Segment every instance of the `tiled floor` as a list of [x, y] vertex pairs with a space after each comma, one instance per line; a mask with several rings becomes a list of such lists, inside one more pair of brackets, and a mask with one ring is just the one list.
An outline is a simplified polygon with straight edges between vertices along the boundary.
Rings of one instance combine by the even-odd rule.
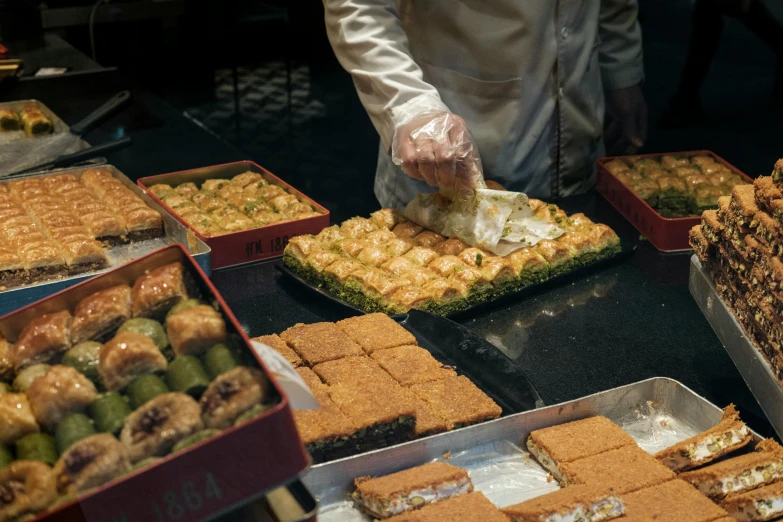
[[[367, 213], [378, 207], [371, 189], [379, 138], [359, 102], [349, 77], [334, 60], [313, 60], [312, 64], [300, 62], [292, 64], [290, 104], [287, 89], [285, 61], [274, 61], [241, 68], [239, 74], [240, 120], [235, 120], [231, 69], [215, 70], [215, 99], [186, 109], [190, 115], [273, 171], [335, 211], [334, 220], [351, 217], [340, 213], [346, 207]], [[671, 0], [642, 0], [641, 15], [644, 34], [646, 77], [645, 89], [650, 112], [650, 131], [646, 150], [650, 152], [702, 149], [711, 149], [751, 175], [767, 174], [775, 160], [783, 154], [780, 127], [782, 111], [773, 104], [769, 95], [774, 75], [775, 60], [773, 54], [735, 20], [727, 20], [719, 51], [703, 90], [703, 104], [709, 120], [703, 125], [677, 130], [660, 130], [654, 126], [675, 89], [684, 61], [690, 29], [690, 2]]]

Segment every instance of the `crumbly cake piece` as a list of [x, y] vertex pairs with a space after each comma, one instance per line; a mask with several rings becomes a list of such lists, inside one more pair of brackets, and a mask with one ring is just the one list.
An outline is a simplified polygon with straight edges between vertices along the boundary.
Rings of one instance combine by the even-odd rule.
[[445, 419], [434, 411], [430, 405], [408, 388], [400, 388], [399, 392], [406, 402], [414, 409], [416, 418], [415, 425], [415, 433], [416, 437], [423, 437], [444, 432], [448, 430], [448, 424]]
[[602, 416], [595, 416], [580, 420], [532, 431], [527, 439], [526, 446], [539, 463], [560, 481], [565, 481], [560, 467], [564, 464], [612, 450], [624, 447], [637, 447], [634, 439], [613, 422]]
[[750, 224], [754, 216], [759, 210], [755, 198], [755, 193], [753, 185], [748, 184], [746, 185], [738, 185], [733, 188], [729, 208], [730, 211], [734, 216], [740, 226], [746, 226]]
[[508, 518], [480, 492], [475, 491], [470, 493], [458, 496], [423, 507], [419, 510], [399, 515], [386, 519], [390, 522], [439, 522], [448, 521], [473, 522], [508, 522]]
[[635, 445], [611, 450], [589, 457], [561, 464], [560, 468], [565, 484], [596, 484], [611, 485], [616, 492], [621, 495], [660, 484], [676, 477], [673, 472], [639, 447]]
[[758, 204], [768, 210], [771, 210], [771, 201], [783, 199], [783, 193], [770, 176], [760, 176], [753, 183], [755, 194]]
[[624, 514], [624, 505], [620, 497], [607, 487], [598, 485], [577, 485], [558, 490], [502, 509], [503, 513], [508, 516], [511, 522], [520, 522], [563, 521], [567, 520], [589, 522], [597, 522], [614, 519]]
[[694, 486], [702, 493], [712, 498], [720, 499], [730, 494], [735, 494], [783, 480], [783, 448], [772, 439], [766, 439], [758, 444], [755, 451], [747, 454], [731, 458], [697, 469], [682, 473], [679, 477]]
[[357, 344], [333, 323], [316, 323], [308, 325], [298, 324], [282, 332], [280, 336], [307, 364], [311, 365], [351, 355], [363, 355], [365, 351]]
[[718, 216], [718, 211], [714, 210], [708, 210], [703, 213], [701, 222], [702, 226], [702, 232], [707, 239], [714, 244], [719, 243], [722, 238], [724, 228]]
[[625, 504], [625, 516], [622, 520], [637, 522], [644, 520], [653, 520], [663, 522], [709, 522], [726, 516], [727, 512], [684, 481], [676, 479], [658, 485], [623, 495], [623, 500]]
[[702, 229], [702, 225], [694, 225], [689, 232], [689, 244], [694, 250], [700, 261], [705, 262], [710, 258], [711, 250], [711, 245], [703, 234]]
[[734, 405], [730, 404], [723, 411], [721, 422], [712, 428], [672, 446], [655, 454], [655, 457], [673, 471], [679, 472], [703, 465], [719, 458], [748, 444], [753, 438], [748, 427], [739, 419], [739, 414]]
[[444, 379], [416, 384], [409, 387], [414, 393], [428, 403], [437, 414], [446, 419], [449, 429], [453, 429], [498, 418], [502, 412], [500, 407], [465, 376], [457, 376]]
[[297, 368], [303, 365], [303, 361], [301, 359], [286, 343], [278, 334], [272, 334], [268, 335], [251, 338], [251, 340], [259, 342], [272, 348], [281, 355], [293, 366]]
[[456, 376], [456, 372], [450, 367], [444, 365], [435, 359], [426, 349], [416, 346], [399, 346], [397, 347], [373, 352], [371, 357], [399, 383], [405, 386]]
[[783, 515], [783, 482], [778, 482], [773, 484], [748, 491], [744, 493], [729, 496], [721, 503], [721, 507], [727, 511], [732, 520], [739, 521], [765, 521], [774, 519]]
[[772, 174], [771, 175], [772, 179], [777, 183], [783, 180], [783, 159], [778, 159], [774, 165]]
[[314, 462], [318, 463], [349, 455], [355, 452], [355, 435], [357, 427], [331, 400], [328, 393], [322, 390], [314, 393], [320, 404], [320, 409], [314, 410], [293, 410], [294, 420], [302, 441]]
[[357, 450], [362, 452], [408, 441], [412, 439], [415, 433], [415, 409], [413, 405], [405, 401], [398, 384], [391, 385], [387, 383], [368, 382], [360, 385], [354, 383], [329, 386], [329, 397], [354, 424], [359, 432], [356, 443]]
[[336, 326], [362, 347], [365, 352], [370, 354], [376, 351], [403, 345], [413, 345], [417, 344], [415, 337], [395, 321], [385, 314], [375, 313], [345, 319], [336, 323]]
[[347, 384], [369, 382], [395, 384], [394, 380], [378, 363], [366, 356], [350, 356], [321, 363], [312, 367], [313, 371], [328, 385]]
[[443, 462], [433, 462], [377, 478], [361, 477], [355, 480], [356, 489], [352, 495], [353, 500], [362, 511], [378, 519], [384, 519], [459, 495], [473, 492], [473, 486], [468, 474], [464, 469]]

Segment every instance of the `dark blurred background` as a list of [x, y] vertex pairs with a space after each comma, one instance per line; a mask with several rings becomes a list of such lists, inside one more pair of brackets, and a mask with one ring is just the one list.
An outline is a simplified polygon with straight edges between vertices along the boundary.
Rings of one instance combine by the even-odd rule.
[[[47, 0], [41, 4], [24, 0], [0, 0], [0, 35], [20, 48], [34, 49], [42, 40], [55, 47], [62, 39], [92, 59], [78, 67], [118, 67], [130, 74], [131, 78], [254, 159], [330, 207], [338, 201], [355, 210], [376, 208], [372, 189], [378, 138], [357, 98], [348, 74], [338, 65], [325, 35], [321, 1], [252, 0], [198, 2], [190, 0], [112, 1], [98, 4], [68, 0]], [[693, 5], [690, 0], [641, 0], [646, 72], [645, 90], [650, 111], [650, 128], [646, 152], [710, 149], [752, 176], [768, 174], [774, 161], [783, 154], [780, 131], [783, 100], [772, 95], [777, 63], [775, 54], [738, 20], [729, 17], [702, 92], [704, 120], [662, 129], [658, 123], [678, 85], [690, 37]], [[783, 1], [763, 0], [778, 20], [783, 19]], [[25, 74], [33, 74], [39, 65], [58, 66], [57, 59], [48, 54], [42, 63], [30, 63]]]

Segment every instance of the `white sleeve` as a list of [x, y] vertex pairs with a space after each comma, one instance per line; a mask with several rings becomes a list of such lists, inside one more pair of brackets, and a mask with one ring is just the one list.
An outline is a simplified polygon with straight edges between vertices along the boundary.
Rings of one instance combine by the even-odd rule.
[[324, 0], [327, 33], [335, 54], [343, 67], [351, 74], [359, 96], [381, 138], [386, 150], [390, 149], [396, 127], [411, 116], [423, 111], [435, 109], [448, 111], [435, 88], [423, 80], [423, 73], [410, 54], [406, 35], [394, 0]]
[[601, 0], [599, 19], [599, 59], [604, 89], [611, 90], [628, 87], [641, 83], [644, 77], [641, 28], [638, 22], [638, 5], [637, 0]]

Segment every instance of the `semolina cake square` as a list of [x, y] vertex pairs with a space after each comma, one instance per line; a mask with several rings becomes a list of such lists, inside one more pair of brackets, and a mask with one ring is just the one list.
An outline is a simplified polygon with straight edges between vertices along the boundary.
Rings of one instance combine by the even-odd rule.
[[528, 449], [538, 462], [558, 480], [563, 482], [560, 465], [611, 450], [627, 446], [637, 447], [634, 439], [608, 418], [601, 416], [595, 416], [533, 431], [529, 435], [526, 445]]
[[370, 354], [377, 350], [381, 350], [403, 345], [416, 345], [417, 341], [413, 335], [384, 313], [375, 313], [348, 318], [336, 323], [336, 326], [362, 347], [366, 353]]
[[451, 367], [444, 365], [433, 357], [426, 349], [416, 346], [410, 346], [406, 345], [373, 352], [371, 357], [398, 382], [404, 386], [408, 386], [425, 382], [443, 379], [457, 375]]
[[429, 404], [433, 411], [445, 419], [450, 430], [498, 418], [503, 413], [499, 406], [465, 376], [456, 376], [449, 378], [412, 385], [410, 389], [419, 397]]
[[411, 440], [415, 433], [415, 407], [405, 399], [401, 387], [395, 383], [393, 385], [375, 382], [368, 382], [360, 385], [355, 383], [344, 383], [328, 387], [330, 398], [351, 421], [355, 424], [362, 434], [356, 445], [359, 451], [367, 451]]
[[351, 452], [354, 447], [349, 443], [357, 429], [356, 425], [334, 404], [329, 395], [329, 389], [310, 368], [298, 367], [297, 372], [313, 393], [320, 405], [320, 409], [312, 410], [293, 410], [294, 420], [303, 443], [308, 451], [316, 462], [321, 462], [345, 456]]
[[600, 484], [611, 485], [615, 492], [622, 495], [645, 488], [651, 487], [676, 478], [676, 474], [659, 462], [653, 457], [639, 447], [634, 445], [608, 451], [589, 457], [562, 464], [560, 468], [563, 475], [565, 485], [574, 484]]
[[508, 522], [508, 518], [490, 501], [479, 491], [469, 493], [450, 498], [424, 507], [418, 510], [408, 512], [386, 519], [389, 522], [441, 522], [448, 521], [471, 522]]
[[314, 366], [313, 370], [327, 385], [335, 385], [345, 383], [359, 383], [372, 382], [396, 384], [393, 378], [376, 362], [366, 356], [350, 356], [344, 358], [328, 361]]
[[625, 516], [622, 520], [630, 522], [639, 522], [643, 520], [654, 520], [658, 522], [711, 522], [727, 515], [727, 512], [684, 481], [676, 479], [658, 485], [627, 494], [622, 497], [625, 504]]
[[301, 358], [292, 350], [280, 336], [276, 334], [254, 337], [251, 340], [259, 342], [272, 348], [286, 359], [290, 364], [296, 368], [303, 365]]
[[763, 521], [775, 519], [783, 515], [783, 482], [778, 482], [728, 497], [720, 504], [729, 514], [733, 520], [756, 520]]
[[298, 324], [282, 332], [280, 336], [301, 358], [304, 362], [311, 366], [323, 362], [353, 355], [364, 355], [362, 348], [332, 323], [321, 322], [307, 325], [303, 324]]
[[448, 425], [445, 419], [434, 411], [432, 407], [414, 393], [409, 388], [401, 388], [401, 392], [405, 399], [411, 404], [415, 411], [415, 433], [416, 437], [423, 437], [444, 432], [448, 430]]

